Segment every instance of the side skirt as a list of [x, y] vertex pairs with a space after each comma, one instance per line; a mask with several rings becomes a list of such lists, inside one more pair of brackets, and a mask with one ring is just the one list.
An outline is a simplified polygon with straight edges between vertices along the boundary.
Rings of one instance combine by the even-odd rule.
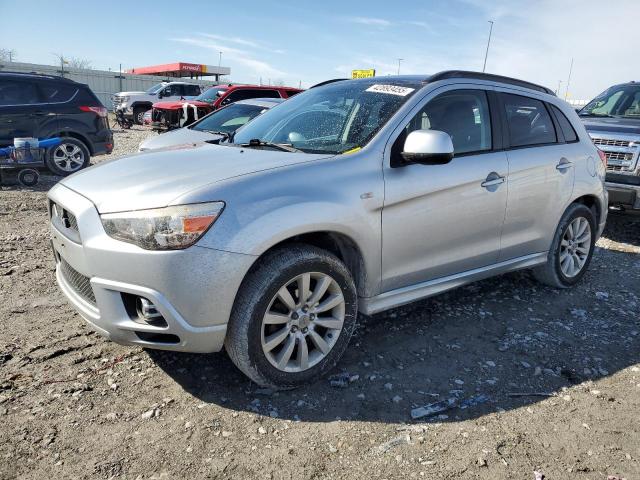
[[369, 315], [410, 303], [417, 300], [429, 297], [454, 288], [483, 279], [513, 271], [532, 267], [546, 262], [548, 252], [542, 252], [512, 259], [488, 266], [404, 287], [383, 293], [374, 297], [359, 299], [359, 311], [364, 314]]

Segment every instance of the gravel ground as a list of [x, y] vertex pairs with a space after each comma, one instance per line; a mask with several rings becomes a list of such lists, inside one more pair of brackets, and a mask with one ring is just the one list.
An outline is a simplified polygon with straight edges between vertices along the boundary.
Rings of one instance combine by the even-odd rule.
[[[225, 354], [195, 355], [150, 351], [113, 344], [89, 331], [55, 286], [48, 240], [45, 195], [57, 178], [47, 177], [33, 190], [11, 185], [0, 188], [0, 478], [124, 478], [128, 479], [193, 478], [294, 479], [311, 478], [448, 478], [533, 479], [536, 470], [550, 479], [640, 479], [640, 217], [612, 214], [585, 280], [573, 290], [558, 291], [536, 284], [525, 271], [501, 276], [370, 318], [361, 318], [361, 324], [333, 380], [325, 379], [307, 388], [281, 393], [259, 389], [235, 369]], [[150, 132], [140, 127], [125, 132], [115, 131], [116, 152], [109, 158], [133, 151]], [[432, 416], [412, 419], [412, 409], [450, 399], [451, 407]]]

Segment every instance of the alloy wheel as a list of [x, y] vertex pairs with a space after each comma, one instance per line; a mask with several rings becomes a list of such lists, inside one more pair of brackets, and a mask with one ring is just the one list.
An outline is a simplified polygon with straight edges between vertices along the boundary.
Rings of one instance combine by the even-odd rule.
[[71, 143], [64, 143], [55, 148], [53, 155], [53, 160], [57, 167], [66, 172], [74, 172], [82, 168], [85, 161], [85, 157], [84, 153], [80, 147]]
[[577, 217], [568, 225], [563, 235], [560, 245], [560, 267], [564, 275], [569, 278], [573, 278], [581, 272], [586, 263], [590, 253], [592, 236], [591, 227], [588, 220], [583, 217]]
[[342, 290], [335, 279], [328, 274], [317, 272], [308, 272], [297, 276], [285, 283], [278, 291], [271, 300], [262, 321], [261, 332], [261, 343], [264, 354], [272, 366], [283, 372], [301, 372], [313, 367], [320, 362], [329, 354], [339, 338], [344, 322], [346, 304]]

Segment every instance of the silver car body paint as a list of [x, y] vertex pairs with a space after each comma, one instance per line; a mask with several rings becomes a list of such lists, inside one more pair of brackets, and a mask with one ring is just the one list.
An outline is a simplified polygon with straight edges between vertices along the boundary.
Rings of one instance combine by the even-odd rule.
[[[360, 151], [341, 155], [316, 155], [203, 144], [186, 149], [145, 153], [85, 170], [64, 180], [50, 191], [49, 199], [71, 210], [77, 217], [81, 243], [73, 243], [53, 225], [54, 248], [75, 270], [90, 278], [95, 291], [97, 305], [92, 313], [58, 274], [62, 289], [84, 317], [116, 342], [190, 351], [215, 351], [221, 349], [227, 320], [240, 285], [253, 262], [274, 245], [298, 235], [316, 232], [331, 232], [349, 238], [361, 256], [361, 269], [358, 288], [360, 310], [367, 314], [398, 306], [484, 277], [544, 263], [559, 219], [572, 201], [586, 194], [596, 198], [601, 215], [597, 235], [605, 227], [607, 198], [603, 182], [605, 168], [573, 109], [555, 96], [485, 80], [449, 79], [428, 83], [408, 100]], [[446, 90], [471, 88], [514, 93], [544, 100], [557, 106], [572, 122], [580, 138], [578, 143], [508, 150], [456, 157], [447, 165], [411, 165], [391, 169], [390, 148], [408, 120], [428, 101]], [[222, 215], [194, 247], [178, 251], [146, 251], [106, 236], [98, 214], [222, 200], [227, 204]], [[154, 296], [172, 321], [164, 332], [177, 334], [182, 342], [178, 344], [149, 344], [130, 333], [140, 326], [126, 317], [118, 292], [126, 290]], [[592, 176], [594, 161], [599, 174]], [[556, 166], [570, 161], [568, 168]]]

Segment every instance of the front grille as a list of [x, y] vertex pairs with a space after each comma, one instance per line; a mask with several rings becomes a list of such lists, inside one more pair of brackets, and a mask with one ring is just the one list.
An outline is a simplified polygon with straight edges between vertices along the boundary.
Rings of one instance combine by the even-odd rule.
[[607, 170], [610, 171], [623, 171], [624, 169], [625, 168], [619, 165], [607, 165]]
[[60, 258], [59, 268], [61, 273], [65, 280], [76, 293], [85, 300], [94, 305], [96, 305], [96, 301], [94, 293], [90, 283], [90, 279], [75, 270], [62, 258]]
[[631, 161], [633, 158], [633, 153], [617, 152], [615, 152], [605, 151], [605, 154], [608, 161], [612, 160], [621, 161]]
[[594, 138], [592, 142], [596, 145], [610, 146], [623, 147], [629, 147], [632, 142], [627, 140], [608, 139], [598, 138]]

